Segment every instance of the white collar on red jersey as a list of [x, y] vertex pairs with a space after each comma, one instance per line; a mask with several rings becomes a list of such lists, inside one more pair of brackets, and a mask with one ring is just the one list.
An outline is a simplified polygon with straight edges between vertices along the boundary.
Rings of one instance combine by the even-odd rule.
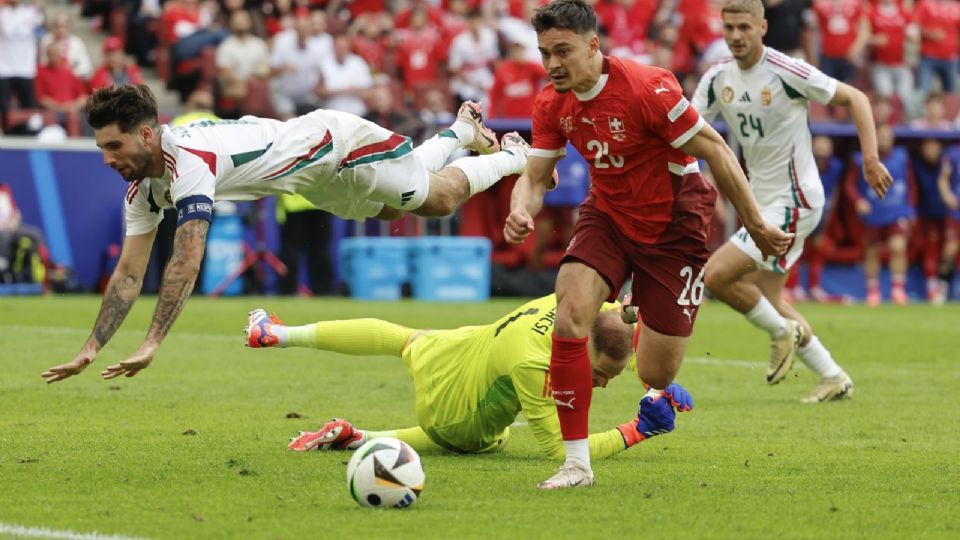
[[603, 57], [602, 72], [595, 86], [586, 92], [580, 93], [575, 91], [573, 92], [580, 101], [588, 101], [596, 97], [602, 91], [606, 84], [609, 77], [609, 60], [605, 57]]

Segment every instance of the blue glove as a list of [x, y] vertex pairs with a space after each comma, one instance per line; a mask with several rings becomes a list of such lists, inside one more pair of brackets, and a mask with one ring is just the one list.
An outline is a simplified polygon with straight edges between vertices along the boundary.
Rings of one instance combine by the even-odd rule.
[[684, 387], [676, 383], [671, 383], [664, 391], [664, 396], [669, 398], [672, 406], [675, 407], [677, 412], [684, 412], [692, 410], [694, 406], [693, 397]]
[[676, 413], [668, 397], [662, 392], [651, 389], [639, 402], [637, 418], [636, 431], [642, 436], [641, 440], [673, 431]]

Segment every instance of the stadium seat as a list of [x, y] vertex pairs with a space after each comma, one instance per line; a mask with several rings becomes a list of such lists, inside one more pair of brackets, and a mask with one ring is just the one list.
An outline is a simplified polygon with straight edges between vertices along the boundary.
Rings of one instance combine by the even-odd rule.
[[31, 117], [36, 114], [41, 115], [43, 122], [43, 126], [48, 126], [58, 124], [57, 119], [55, 114], [51, 111], [40, 109], [27, 109], [15, 108], [7, 111], [3, 122], [4, 131], [9, 131], [18, 126], [26, 125]]
[[424, 108], [425, 102], [425, 97], [432, 91], [439, 91], [443, 93], [447, 104], [447, 110], [456, 111], [459, 104], [455, 103], [454, 96], [450, 90], [448, 81], [444, 80], [421, 82], [413, 85], [412, 90], [412, 102], [413, 110], [418, 111]]
[[248, 80], [247, 93], [241, 105], [241, 110], [242, 114], [263, 117], [276, 118], [277, 116], [272, 106], [269, 81], [258, 77], [252, 77]]
[[960, 93], [945, 93], [942, 98], [944, 109], [944, 117], [952, 122], [956, 120], [960, 114]]

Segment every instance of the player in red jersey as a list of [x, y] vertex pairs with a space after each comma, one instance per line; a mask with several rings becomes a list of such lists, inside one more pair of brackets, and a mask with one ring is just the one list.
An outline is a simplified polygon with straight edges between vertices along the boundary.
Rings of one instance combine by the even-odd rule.
[[784, 254], [793, 236], [764, 222], [734, 153], [686, 100], [672, 72], [601, 54], [595, 12], [584, 0], [556, 0], [539, 10], [533, 18], [544, 65], [552, 82], [538, 94], [533, 117], [533, 146], [526, 169], [516, 184], [503, 234], [509, 242], [519, 243], [532, 231], [556, 162], [564, 155], [568, 140], [590, 164], [591, 191], [581, 207], [577, 224], [559, 271], [556, 286], [558, 300], [550, 366], [551, 384], [563, 435], [567, 459], [557, 474], [539, 485], [546, 489], [592, 485], [593, 479], [587, 443], [591, 382], [587, 335], [602, 302], [616, 298], [624, 282], [633, 275], [633, 297], [643, 323], [638, 344], [638, 376], [653, 388], [662, 389], [672, 382], [680, 366], [703, 293], [702, 270], [709, 253], [705, 245], [716, 198], [715, 190], [701, 177], [695, 156], [707, 160], [721, 191], [733, 203], [744, 226], [766, 254]]

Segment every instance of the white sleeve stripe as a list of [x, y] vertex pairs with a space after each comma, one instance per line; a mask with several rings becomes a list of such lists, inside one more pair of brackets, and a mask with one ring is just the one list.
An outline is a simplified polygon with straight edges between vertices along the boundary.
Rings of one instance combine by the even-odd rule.
[[678, 148], [687, 142], [702, 129], [705, 123], [703, 117], [698, 115], [698, 120], [694, 126], [670, 142], [670, 145], [674, 148]]
[[683, 176], [687, 174], [695, 173], [700, 172], [699, 165], [698, 161], [694, 161], [688, 164], [684, 165], [679, 164], [668, 161], [668, 170], [672, 173], [679, 176]]
[[689, 108], [690, 103], [685, 97], [681, 97], [681, 100], [677, 102], [677, 103], [667, 115], [670, 122], [673, 123]]
[[549, 149], [533, 148], [529, 151], [529, 155], [532, 156], [544, 158], [551, 158], [562, 157], [566, 155], [566, 151], [565, 147], [562, 147], [558, 149]]

